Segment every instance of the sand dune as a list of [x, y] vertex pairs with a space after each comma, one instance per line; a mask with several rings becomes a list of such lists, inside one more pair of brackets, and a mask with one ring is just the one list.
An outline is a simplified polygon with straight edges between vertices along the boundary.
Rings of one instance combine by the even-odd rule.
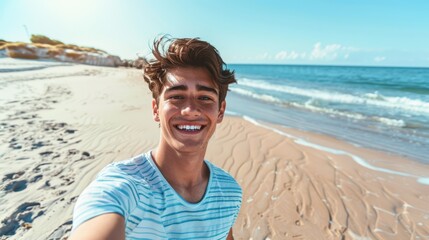
[[[158, 141], [158, 125], [152, 121], [150, 106], [150, 95], [139, 71], [68, 64], [66, 65], [14, 60], [14, 65], [27, 64], [21, 69], [3, 71], [0, 76], [0, 156], [0, 181], [0, 239], [66, 239], [71, 228], [72, 209], [79, 194], [103, 167], [110, 162], [123, 160], [154, 148]], [[386, 153], [365, 149], [325, 136], [241, 118], [229, 116], [218, 127], [207, 153], [207, 159], [228, 171], [238, 180], [244, 192], [242, 209], [234, 227], [234, 236], [238, 239], [429, 239], [429, 184], [429, 166]]]

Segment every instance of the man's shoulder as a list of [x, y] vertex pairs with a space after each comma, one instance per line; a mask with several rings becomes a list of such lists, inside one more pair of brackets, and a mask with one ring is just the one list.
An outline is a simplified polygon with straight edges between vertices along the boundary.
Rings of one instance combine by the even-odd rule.
[[236, 188], [240, 193], [241, 195], [241, 188], [237, 181], [230, 173], [219, 167], [213, 164], [208, 161], [205, 162], [210, 165], [209, 167], [213, 174], [213, 180], [214, 180], [220, 184], [218, 185], [222, 188], [226, 187], [229, 188]]
[[211, 171], [218, 177], [227, 178], [225, 179], [230, 179], [231, 181], [235, 181], [235, 180], [230, 173], [219, 167], [210, 162], [211, 161], [205, 160], [205, 162], [209, 165], [210, 171]]
[[97, 180], [112, 179], [110, 180], [119, 179], [128, 182], [140, 183], [144, 183], [146, 178], [145, 179], [145, 174], [150, 174], [151, 170], [150, 166], [148, 167], [147, 159], [145, 158], [145, 154], [142, 154], [135, 157], [129, 159], [111, 163], [106, 166], [101, 170], [97, 176]]

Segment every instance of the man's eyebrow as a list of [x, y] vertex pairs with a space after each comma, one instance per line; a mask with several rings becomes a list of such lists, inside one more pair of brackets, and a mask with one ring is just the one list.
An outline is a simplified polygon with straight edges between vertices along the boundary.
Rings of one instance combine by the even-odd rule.
[[175, 85], [177, 86], [172, 86], [167, 88], [165, 91], [165, 92], [178, 91], [184, 91], [188, 89], [188, 87], [184, 85]]
[[200, 91], [205, 91], [212, 92], [216, 94], [218, 94], [218, 92], [215, 88], [209, 87], [202, 85], [197, 84], [197, 90]]
[[[165, 91], [165, 92], [180, 91], [184, 91], [188, 90], [188, 87], [185, 85], [176, 85], [174, 86], [168, 87]], [[202, 85], [197, 84], [197, 91], [206, 91], [211, 92], [215, 94], [218, 94], [218, 91], [214, 88]]]

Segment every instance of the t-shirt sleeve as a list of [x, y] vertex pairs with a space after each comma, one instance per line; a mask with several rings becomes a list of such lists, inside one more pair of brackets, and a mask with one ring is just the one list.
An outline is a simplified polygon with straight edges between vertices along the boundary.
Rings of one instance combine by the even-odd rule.
[[73, 213], [73, 231], [80, 225], [86, 221], [97, 216], [108, 213], [116, 213], [122, 215], [126, 220], [130, 212], [136, 205], [133, 201], [135, 199], [135, 189], [132, 183], [122, 171], [113, 165], [109, 165], [101, 171], [95, 180], [82, 192], [77, 201]]

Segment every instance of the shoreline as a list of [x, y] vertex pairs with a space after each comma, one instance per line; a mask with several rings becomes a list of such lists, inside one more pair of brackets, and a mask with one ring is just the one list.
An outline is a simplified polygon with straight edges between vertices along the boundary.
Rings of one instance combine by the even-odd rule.
[[[285, 137], [302, 146], [309, 147], [318, 150], [336, 155], [343, 155], [351, 158], [354, 162], [367, 169], [384, 173], [401, 176], [405, 177], [416, 178], [418, 183], [426, 185], [429, 185], [429, 173], [425, 176], [415, 175], [412, 173], [405, 172], [401, 172], [397, 170], [393, 170], [386, 168], [381, 167], [370, 164], [367, 160], [357, 155], [341, 149], [345, 147], [335, 147], [337, 146], [328, 147], [322, 143], [315, 143], [305, 139], [305, 138], [309, 139], [308, 135], [317, 135], [316, 133], [304, 132], [299, 132], [304, 137], [298, 137], [289, 133], [291, 131], [297, 132], [301, 130], [295, 129], [285, 128], [285, 126], [280, 126], [276, 125], [270, 126], [270, 124], [259, 122], [254, 119], [244, 116], [243, 119], [257, 126], [267, 129]], [[365, 147], [360, 147], [356, 146], [356, 149], [361, 149], [362, 151], [366, 151], [377, 150], [375, 149], [369, 149]], [[335, 136], [325, 136], [321, 135], [325, 138], [330, 138], [330, 141], [334, 141]], [[411, 161], [411, 159], [406, 158], [402, 158], [402, 160]], [[321, 136], [313, 136], [313, 138], [320, 138]], [[346, 142], [343, 142], [342, 145], [347, 144]], [[342, 142], [338, 138], [337, 141]], [[399, 156], [395, 156], [396, 158]]]
[[[303, 131], [312, 132], [328, 135], [346, 142], [367, 148], [382, 151], [412, 159], [421, 163], [429, 164], [429, 160], [425, 157], [429, 154], [429, 150], [425, 149], [425, 147], [407, 142], [403, 139], [396, 139], [389, 135], [389, 126], [381, 130], [374, 131], [372, 126], [365, 122], [350, 121], [339, 117], [333, 117], [325, 114], [289, 107], [279, 106], [279, 105], [258, 100], [232, 92], [230, 92], [227, 98], [228, 111], [230, 115], [235, 116], [249, 117], [256, 120], [272, 124], [276, 124], [290, 128], [295, 128]], [[246, 108], [241, 107], [246, 105]]]
[[[425, 179], [429, 178], [429, 165], [383, 151], [364, 148], [324, 134], [287, 127], [247, 117], [232, 116], [230, 111], [222, 123], [218, 125], [207, 150], [206, 159], [227, 171], [234, 176], [243, 189], [243, 205], [234, 228], [235, 239], [292, 239], [298, 237], [305, 239], [376, 238], [381, 239], [404, 239], [429, 237], [429, 186]], [[2, 158], [0, 165], [1, 185], [0, 215], [7, 220], [0, 228], [4, 232], [9, 229], [9, 239], [65, 239], [70, 232], [72, 210], [77, 197], [103, 167], [111, 162], [125, 160], [154, 148], [158, 144], [159, 130], [151, 115], [151, 96], [139, 70], [109, 68], [73, 64], [66, 66], [60, 66], [14, 72], [0, 76], [1, 127], [0, 127]], [[423, 184], [418, 182], [416, 176], [424, 178]]]

